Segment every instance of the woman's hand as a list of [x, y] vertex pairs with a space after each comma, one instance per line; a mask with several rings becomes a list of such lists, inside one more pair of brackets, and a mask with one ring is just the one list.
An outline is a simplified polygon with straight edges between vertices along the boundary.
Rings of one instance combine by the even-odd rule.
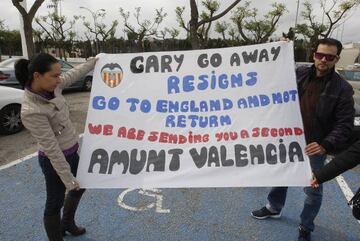
[[79, 189], [80, 191], [80, 185], [78, 181], [77, 182], [76, 178], [72, 178], [74, 179], [72, 180], [70, 186], [67, 187], [67, 188], [69, 191], [74, 190], [78, 191]]
[[320, 187], [319, 186], [318, 182], [315, 176], [314, 175], [313, 173], [312, 176], [311, 185], [310, 183], [311, 187], [316, 188]]
[[90, 57], [89, 56], [88, 61], [93, 60], [95, 60], [95, 63], [102, 57], [106, 54], [104, 53], [100, 53], [98, 54], [94, 57]]
[[100, 53], [96, 55], [95, 58], [96, 60], [100, 60], [98, 59], [102, 57], [105, 56], [105, 53]]

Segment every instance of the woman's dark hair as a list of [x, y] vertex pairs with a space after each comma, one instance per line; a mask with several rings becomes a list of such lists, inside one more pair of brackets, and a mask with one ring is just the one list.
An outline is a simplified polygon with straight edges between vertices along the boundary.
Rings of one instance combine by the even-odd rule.
[[57, 59], [51, 55], [46, 53], [40, 53], [31, 59], [30, 61], [26, 59], [22, 59], [18, 60], [15, 64], [15, 75], [17, 79], [22, 86], [24, 88], [32, 83], [33, 79], [33, 74], [36, 72], [43, 74], [49, 71], [50, 71], [51, 65], [55, 63], [59, 63]]

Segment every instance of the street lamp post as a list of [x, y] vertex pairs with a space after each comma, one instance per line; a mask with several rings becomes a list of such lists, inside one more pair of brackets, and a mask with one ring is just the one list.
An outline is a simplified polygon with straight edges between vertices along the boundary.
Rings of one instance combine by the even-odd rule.
[[[2, 60], [2, 55], [1, 44], [0, 45], [0, 63]], [[2, 42], [3, 38], [4, 37], [0, 36], [0, 43]]]
[[[59, 17], [63, 16], [62, 15], [61, 10], [61, 1], [63, 0], [51, 0], [52, 3], [48, 4], [47, 7], [48, 9], [53, 8], [54, 10], [54, 14]], [[55, 34], [57, 39], [61, 38], [60, 37], [60, 35], [56, 30], [56, 33]], [[56, 28], [59, 28], [60, 27], [58, 22], [55, 23]]]
[[299, 10], [300, 0], [297, 0], [297, 6], [296, 13], [295, 24], [295, 28], [297, 26], [298, 18]]
[[86, 7], [80, 6], [80, 9], [83, 9], [89, 11], [93, 18], [94, 27], [95, 37], [95, 43], [96, 55], [99, 51], [99, 44], [97, 28], [98, 28], [97, 18], [99, 13], [101, 12], [105, 12], [105, 9], [99, 9], [95, 11], [95, 12]]

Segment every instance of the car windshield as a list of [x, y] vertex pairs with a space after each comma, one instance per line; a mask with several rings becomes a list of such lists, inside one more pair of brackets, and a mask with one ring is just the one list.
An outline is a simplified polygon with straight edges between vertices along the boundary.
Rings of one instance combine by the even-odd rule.
[[311, 62], [296, 62], [295, 64], [296, 68], [306, 66], [306, 67], [310, 67], [314, 64]]
[[0, 67], [10, 68], [14, 68], [15, 62], [20, 58], [11, 58], [6, 60], [5, 60], [1, 62], [0, 63]]
[[58, 60], [60, 61], [62, 71], [66, 71], [65, 72], [73, 68], [73, 66], [66, 62], [62, 60]]
[[338, 71], [342, 76], [344, 78], [349, 81], [355, 81], [359, 82], [360, 80], [360, 70], [338, 70]]

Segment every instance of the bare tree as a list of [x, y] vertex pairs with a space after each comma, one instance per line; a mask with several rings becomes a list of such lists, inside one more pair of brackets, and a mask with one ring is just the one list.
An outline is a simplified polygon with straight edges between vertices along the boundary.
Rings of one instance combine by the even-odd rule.
[[[201, 3], [205, 6], [205, 7], [207, 11], [203, 11], [201, 14], [201, 19], [203, 20], [207, 20], [213, 17], [215, 13], [219, 10], [220, 6], [220, 4], [215, 0], [206, 0]], [[211, 28], [212, 22], [213, 21], [208, 21], [210, 22], [204, 22], [200, 28], [199, 29], [199, 33], [198, 35], [201, 39], [204, 44], [204, 46], [207, 42], [209, 37], [209, 32]]]
[[230, 29], [228, 31], [229, 36], [231, 37], [231, 41], [234, 42], [237, 38], [238, 40], [238, 34], [236, 28], [235, 28], [231, 26], [230, 25]]
[[35, 54], [34, 50], [33, 33], [32, 22], [35, 15], [37, 11], [45, 0], [35, 0], [28, 13], [21, 5], [20, 2], [24, 1], [22, 0], [12, 0], [13, 5], [17, 8], [21, 15], [24, 23], [24, 33], [27, 47], [28, 57], [30, 58]]
[[284, 14], [287, 10], [284, 4], [274, 3], [272, 4], [272, 8], [262, 19], [258, 19], [258, 9], [250, 7], [251, 2], [247, 1], [244, 5], [239, 7], [235, 10], [231, 19], [236, 25], [242, 39], [246, 44], [257, 43], [263, 43], [268, 41], [270, 37], [276, 30], [279, 20]]
[[332, 3], [328, 9], [326, 6], [326, 1], [322, 0], [321, 1], [321, 5], [324, 12], [328, 20], [327, 28], [326, 32], [321, 34], [321, 36], [325, 38], [329, 36], [335, 28], [336, 28], [340, 25], [339, 22], [345, 18], [349, 12], [351, 10], [360, 5], [360, 0], [332, 0]]
[[[80, 17], [83, 21], [84, 26], [85, 26], [88, 31], [85, 35], [87, 39], [91, 41], [92, 37], [90, 36], [93, 35], [94, 36], [95, 44], [95, 54], [101, 52], [105, 41], [110, 38], [114, 37], [114, 36], [116, 32], [116, 28], [119, 24], [117, 20], [112, 21], [111, 25], [110, 26], [106, 25], [103, 21], [106, 15], [106, 13], [105, 9], [99, 9], [95, 11], [93, 11], [85, 7], [79, 7], [86, 10], [90, 12], [92, 16], [93, 20], [93, 24], [92, 24], [88, 21], [86, 21], [86, 17], [84, 16], [80, 16]], [[100, 45], [101, 42], [102, 48]]]
[[134, 16], [138, 25], [138, 28], [137, 28], [133, 26], [129, 23], [130, 12], [125, 12], [124, 8], [120, 8], [120, 14], [124, 21], [125, 26], [125, 30], [129, 36], [130, 33], [131, 37], [136, 39], [138, 51], [144, 51], [144, 47], [143, 42], [146, 37], [155, 36], [157, 35], [158, 28], [159, 26], [167, 15], [168, 14], [163, 12], [163, 8], [157, 9], [155, 9], [156, 13], [154, 18], [152, 21], [147, 19], [142, 21], [140, 18], [141, 14], [141, 8], [136, 6]]
[[35, 46], [35, 52], [42, 52], [48, 47], [49, 47], [50, 38], [46, 35], [44, 31], [40, 28], [36, 29], [37, 28], [33, 29], [34, 42]]
[[295, 27], [295, 33], [302, 35], [305, 40], [303, 48], [307, 49], [306, 59], [311, 60], [311, 53], [315, 47], [317, 42], [321, 38], [325, 38], [330, 36], [332, 32], [344, 22], [345, 22], [350, 12], [360, 5], [360, 0], [332, 0], [330, 6], [326, 5], [326, 1], [321, 0], [321, 6], [323, 13], [326, 17], [325, 21], [317, 21], [316, 14], [314, 13], [314, 9], [312, 5], [309, 1], [304, 2], [304, 10], [300, 13], [304, 20], [304, 22], [299, 24]]
[[168, 29], [166, 27], [164, 30], [160, 30], [158, 36], [159, 37], [163, 40], [166, 40], [166, 37], [168, 33]]
[[226, 41], [226, 31], [228, 28], [229, 24], [227, 22], [223, 21], [221, 22], [216, 22], [215, 29], [216, 32], [222, 35], [224, 41], [225, 39]]
[[177, 7], [175, 11], [178, 23], [179, 23], [180, 27], [184, 28], [190, 36], [192, 48], [194, 49], [198, 49], [201, 47], [200, 43], [201, 39], [207, 40], [210, 27], [212, 22], [224, 16], [242, 0], [236, 0], [222, 12], [216, 15], [213, 14], [219, 9], [219, 5], [218, 1], [214, 0], [208, 0], [202, 1], [202, 4], [211, 12], [199, 15], [198, 7], [195, 0], [190, 0], [190, 5], [191, 17], [189, 23], [185, 25], [185, 21], [183, 15], [185, 7]]
[[167, 31], [170, 35], [173, 40], [177, 38], [179, 36], [180, 32], [178, 29], [174, 28], [168, 29], [170, 28], [166, 28]]
[[73, 20], [69, 21], [67, 19], [65, 16], [61, 16], [54, 12], [55, 13], [49, 13], [45, 16], [40, 16], [35, 18], [36, 23], [39, 25], [44, 32], [52, 41], [55, 47], [59, 49], [60, 58], [66, 58], [65, 49], [66, 48], [70, 54], [71, 47], [67, 46], [72, 44], [76, 35], [77, 34], [73, 31], [73, 27], [78, 19], [78, 17], [74, 16]]
[[[81, 6], [80, 9], [82, 9], [86, 10], [91, 13], [92, 18], [93, 22], [93, 26], [89, 21], [86, 21], [86, 17], [84, 16], [78, 16], [83, 20], [83, 24], [86, 28], [88, 32], [85, 33], [86, 38], [91, 42], [93, 40], [94, 40], [95, 50], [95, 55], [100, 52], [99, 41], [100, 43], [99, 36], [99, 19], [101, 19], [105, 17], [105, 9], [98, 9], [94, 11], [86, 7]], [[94, 39], [90, 36], [94, 35]]]
[[327, 1], [321, 0], [321, 7], [325, 16], [328, 18], [326, 22], [321, 22], [316, 21], [316, 17], [312, 4], [308, 1], [304, 2], [304, 10], [300, 13], [304, 19], [305, 23], [299, 24], [296, 27], [296, 32], [301, 34], [309, 39], [310, 42], [316, 41], [321, 37], [325, 38], [330, 36], [330, 35], [338, 26], [342, 24], [341, 20], [345, 21], [347, 16], [349, 12], [355, 8], [360, 5], [360, 0], [332, 0], [330, 7], [327, 7], [326, 2]]
[[175, 39], [179, 36], [180, 32], [179, 30], [175, 28], [171, 28], [171, 29], [166, 27], [165, 29], [164, 27], [164, 30], [159, 31], [159, 37], [164, 40], [165, 40], [167, 35], [169, 34], [171, 38], [171, 39]]
[[102, 38], [101, 41], [104, 42], [108, 39], [114, 37], [116, 32], [116, 28], [118, 25], [119, 24], [117, 20], [114, 20], [111, 24], [109, 28], [103, 23], [100, 23], [98, 28], [99, 30], [99, 34]]
[[[169, 34], [171, 38], [171, 41], [168, 43], [170, 43], [170, 47], [171, 49], [175, 49], [176, 42], [176, 38], [179, 36], [180, 32], [178, 29], [174, 28], [165, 28], [164, 30], [165, 34]], [[164, 48], [165, 46], [167, 41], [164, 37], [163, 41], [164, 43]], [[164, 49], [166, 49], [165, 47]]]

